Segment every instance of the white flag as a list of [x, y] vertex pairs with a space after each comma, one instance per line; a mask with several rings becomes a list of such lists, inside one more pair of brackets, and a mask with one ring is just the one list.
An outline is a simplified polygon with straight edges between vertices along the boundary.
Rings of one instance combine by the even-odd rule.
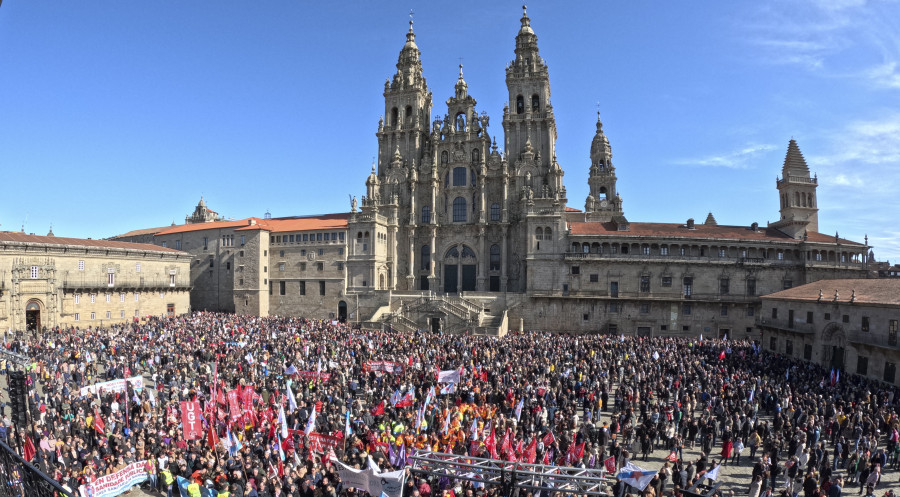
[[289, 409], [291, 413], [295, 412], [298, 407], [295, 397], [289, 385], [286, 385], [286, 395], [288, 399]]
[[308, 435], [315, 430], [315, 426], [317, 413], [314, 406], [313, 407], [306, 426], [305, 431], [306, 435]]
[[460, 370], [452, 370], [442, 371], [438, 372], [437, 379], [437, 383], [454, 383], [458, 384], [461, 379]]
[[713, 469], [707, 472], [705, 476], [711, 480], [717, 480], [719, 473], [720, 465], [716, 465]]
[[280, 431], [281, 429], [281, 437], [286, 439], [289, 435], [287, 423], [283, 405], [279, 406], [278, 421], [281, 426]]

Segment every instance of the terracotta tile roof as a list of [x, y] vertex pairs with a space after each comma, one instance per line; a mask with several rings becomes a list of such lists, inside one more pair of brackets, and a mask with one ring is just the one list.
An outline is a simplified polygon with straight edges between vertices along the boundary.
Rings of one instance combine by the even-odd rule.
[[233, 221], [219, 221], [200, 223], [186, 224], [174, 226], [155, 234], [157, 236], [188, 232], [207, 230], [226, 228], [235, 228], [248, 225], [249, 219], [254, 219], [260, 220], [256, 218], [248, 218], [248, 219]]
[[171, 224], [170, 226], [161, 227], [141, 229], [130, 231], [126, 233], [110, 237], [111, 241], [120, 238], [132, 237], [146, 235], [152, 235], [165, 230], [172, 228]]
[[242, 230], [261, 229], [273, 232], [304, 231], [315, 230], [346, 229], [348, 225], [349, 213], [337, 213], [314, 216], [278, 218], [268, 219], [257, 219], [257, 225], [243, 227], [236, 230]]
[[[695, 224], [695, 229], [687, 229], [685, 225], [673, 223], [646, 223], [630, 222], [628, 231], [617, 231], [616, 223], [578, 222], [570, 222], [570, 226], [572, 235], [613, 235], [625, 237], [656, 237], [667, 238], [672, 237], [706, 239], [722, 239], [796, 242], [800, 242], [773, 228], [760, 227], [757, 231], [752, 231], [746, 226], [734, 226]], [[835, 241], [835, 237], [813, 232], [809, 234], [808, 241], [816, 242], [831, 243]], [[845, 239], [839, 239], [842, 244], [862, 247], [864, 245]]]
[[181, 251], [169, 248], [165, 248], [150, 244], [134, 243], [109, 240], [100, 240], [34, 235], [17, 232], [12, 232], [4, 231], [0, 233], [0, 244], [5, 242], [56, 245], [72, 245], [89, 247], [123, 249], [125, 250], [176, 253], [184, 253]]
[[878, 278], [880, 279], [845, 279], [821, 280], [767, 295], [761, 298], [806, 301], [817, 301], [820, 289], [823, 293], [822, 302], [832, 302], [834, 298], [834, 291], [838, 291], [838, 303], [848, 304], [855, 289], [855, 303], [900, 306], [900, 279]]
[[582, 212], [581, 210], [576, 208], [566, 206], [568, 207], [565, 208], [565, 212]]

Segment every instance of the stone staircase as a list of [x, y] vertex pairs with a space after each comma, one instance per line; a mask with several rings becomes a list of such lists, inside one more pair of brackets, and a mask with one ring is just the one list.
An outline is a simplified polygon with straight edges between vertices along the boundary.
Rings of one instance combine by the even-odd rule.
[[453, 334], [472, 333], [482, 335], [502, 336], [508, 331], [508, 319], [505, 311], [497, 314], [488, 312], [489, 307], [493, 302], [493, 297], [465, 297], [457, 295], [429, 294], [392, 294], [389, 304], [378, 308], [368, 321], [383, 323], [399, 331], [432, 330], [433, 319], [440, 319], [442, 333]]

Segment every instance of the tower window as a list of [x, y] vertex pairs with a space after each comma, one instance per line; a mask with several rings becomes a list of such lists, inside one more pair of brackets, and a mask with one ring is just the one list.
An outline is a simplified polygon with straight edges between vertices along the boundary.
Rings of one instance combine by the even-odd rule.
[[494, 244], [490, 248], [490, 270], [500, 270], [501, 260], [501, 251], [499, 245]]
[[490, 210], [490, 219], [495, 222], [500, 221], [501, 215], [500, 203], [492, 203]]
[[540, 110], [540, 100], [539, 96], [535, 94], [531, 98], [531, 103], [532, 111], [536, 111], [535, 112]]
[[524, 98], [521, 94], [516, 97], [516, 113], [519, 114], [523, 114], [524, 112]]
[[466, 186], [466, 168], [462, 167], [457, 167], [453, 169], [453, 186]]
[[407, 106], [405, 110], [405, 117], [407, 121], [407, 122], [411, 122], [413, 114], [413, 111], [412, 106]]
[[431, 210], [430, 206], [423, 206], [422, 211], [422, 221], [420, 221], [424, 224], [429, 224], [431, 221]]
[[397, 126], [398, 122], [398, 108], [394, 107], [391, 112], [391, 126], [393, 127]]
[[429, 245], [423, 245], [421, 248], [421, 266], [420, 266], [422, 270], [430, 270], [430, 264], [431, 254]]
[[[453, 222], [465, 222], [467, 218], [467, 210], [466, 199], [463, 197], [456, 197], [453, 202]], [[465, 170], [463, 167], [463, 174], [465, 174]]]

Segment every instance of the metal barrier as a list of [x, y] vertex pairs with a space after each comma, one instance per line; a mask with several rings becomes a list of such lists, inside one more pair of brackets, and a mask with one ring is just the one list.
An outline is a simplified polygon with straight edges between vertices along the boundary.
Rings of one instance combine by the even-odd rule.
[[4, 443], [0, 441], [0, 497], [76, 497], [76, 493], [67, 491], [56, 481], [32, 465], [28, 463], [11, 448]]

